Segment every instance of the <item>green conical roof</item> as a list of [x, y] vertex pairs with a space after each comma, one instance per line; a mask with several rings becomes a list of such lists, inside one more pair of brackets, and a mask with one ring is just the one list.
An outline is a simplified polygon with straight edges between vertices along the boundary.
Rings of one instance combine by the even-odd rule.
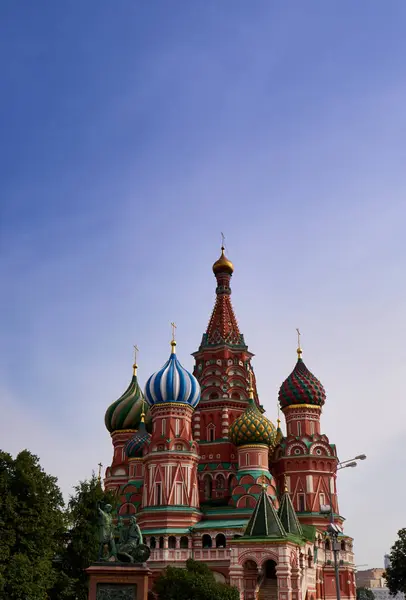
[[303, 536], [303, 531], [293, 506], [289, 493], [286, 489], [282, 497], [278, 513], [279, 518], [286, 532], [300, 537]]
[[265, 489], [263, 489], [258, 499], [252, 515], [245, 531], [244, 537], [262, 537], [283, 538], [287, 535], [276, 510], [273, 505], [272, 501], [269, 497]]

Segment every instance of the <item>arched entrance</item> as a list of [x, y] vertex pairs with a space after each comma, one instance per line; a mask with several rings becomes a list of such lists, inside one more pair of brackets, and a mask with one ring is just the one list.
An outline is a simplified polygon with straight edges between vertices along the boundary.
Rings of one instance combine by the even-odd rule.
[[258, 596], [258, 600], [277, 600], [278, 596], [278, 591], [276, 569], [276, 562], [273, 560], [268, 560], [263, 564], [262, 571], [262, 575], [260, 587]]
[[244, 600], [255, 600], [256, 596], [256, 592], [258, 585], [258, 566], [254, 560], [246, 560], [243, 565], [243, 572]]

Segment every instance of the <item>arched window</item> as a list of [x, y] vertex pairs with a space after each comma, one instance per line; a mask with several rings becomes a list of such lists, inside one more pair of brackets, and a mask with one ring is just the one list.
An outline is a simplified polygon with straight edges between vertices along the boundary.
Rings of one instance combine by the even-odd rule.
[[162, 536], [160, 536], [159, 541], [159, 548], [162, 549], [164, 548], [164, 537]]
[[217, 392], [212, 392], [209, 397], [209, 399], [213, 399], [212, 400], [220, 398], [219, 397], [219, 396]]
[[207, 428], [207, 441], [212, 442], [215, 440], [215, 425], [211, 423]]
[[346, 544], [345, 540], [342, 540], [341, 543], [341, 549], [342, 551], [346, 551]]
[[189, 541], [187, 536], [182, 536], [180, 539], [180, 548], [183, 549], [187, 549], [189, 545]]
[[310, 548], [308, 551], [308, 567], [311, 568], [312, 568], [313, 558]]
[[225, 489], [225, 479], [223, 475], [221, 474], [217, 476], [216, 481], [216, 489], [222, 490], [220, 489]]
[[180, 435], [180, 419], [178, 418], [176, 419], [175, 420], [175, 435], [178, 436]]
[[156, 539], [155, 537], [151, 537], [150, 540], [150, 547], [151, 549], [155, 549], [156, 547]]
[[217, 535], [215, 539], [216, 547], [217, 548], [225, 548], [226, 546], [226, 538], [224, 534], [220, 533], [218, 534]]
[[233, 399], [240, 400], [240, 396], [238, 392], [234, 392], [231, 394], [231, 398]]
[[168, 548], [171, 549], [175, 549], [176, 547], [176, 537], [174, 536], [169, 536], [168, 541]]
[[330, 551], [331, 547], [330, 546], [330, 540], [327, 538], [325, 542], [325, 550]]
[[297, 430], [298, 436], [301, 436], [301, 424], [298, 420], [297, 425]]
[[212, 479], [210, 475], [206, 474], [203, 479], [204, 485], [204, 496], [206, 500], [211, 499], [212, 495]]
[[166, 419], [162, 419], [161, 424], [161, 432], [163, 436], [166, 435]]
[[212, 539], [210, 535], [208, 534], [204, 534], [202, 537], [202, 547], [207, 549], [208, 548], [212, 548]]

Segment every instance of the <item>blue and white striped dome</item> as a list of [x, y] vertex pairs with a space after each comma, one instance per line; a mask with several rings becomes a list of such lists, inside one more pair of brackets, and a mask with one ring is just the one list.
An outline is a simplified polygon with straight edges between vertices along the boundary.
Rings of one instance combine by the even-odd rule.
[[183, 367], [178, 360], [175, 352], [176, 342], [172, 341], [172, 352], [169, 359], [162, 368], [162, 369], [152, 375], [148, 380], [145, 387], [145, 398], [151, 406], [156, 404], [169, 403], [173, 402], [178, 403], [187, 404], [194, 409], [200, 400], [200, 386], [196, 378]]

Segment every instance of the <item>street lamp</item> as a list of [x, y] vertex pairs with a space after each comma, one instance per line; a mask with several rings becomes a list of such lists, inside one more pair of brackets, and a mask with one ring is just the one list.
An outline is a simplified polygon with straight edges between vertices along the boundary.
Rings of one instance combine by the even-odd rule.
[[[334, 564], [336, 587], [336, 594], [337, 600], [341, 600], [339, 573], [339, 562], [338, 557], [340, 549], [340, 544], [338, 541], [338, 535], [342, 532], [340, 526], [334, 523], [334, 515], [332, 499], [331, 487], [329, 487], [329, 497], [330, 505], [324, 506], [320, 508], [320, 512], [329, 515], [330, 521], [329, 525], [326, 530], [331, 539], [334, 559]], [[364, 460], [367, 458], [365, 454], [361, 454], [351, 459], [338, 463], [337, 470], [345, 468], [353, 468], [357, 466], [357, 460]]]

